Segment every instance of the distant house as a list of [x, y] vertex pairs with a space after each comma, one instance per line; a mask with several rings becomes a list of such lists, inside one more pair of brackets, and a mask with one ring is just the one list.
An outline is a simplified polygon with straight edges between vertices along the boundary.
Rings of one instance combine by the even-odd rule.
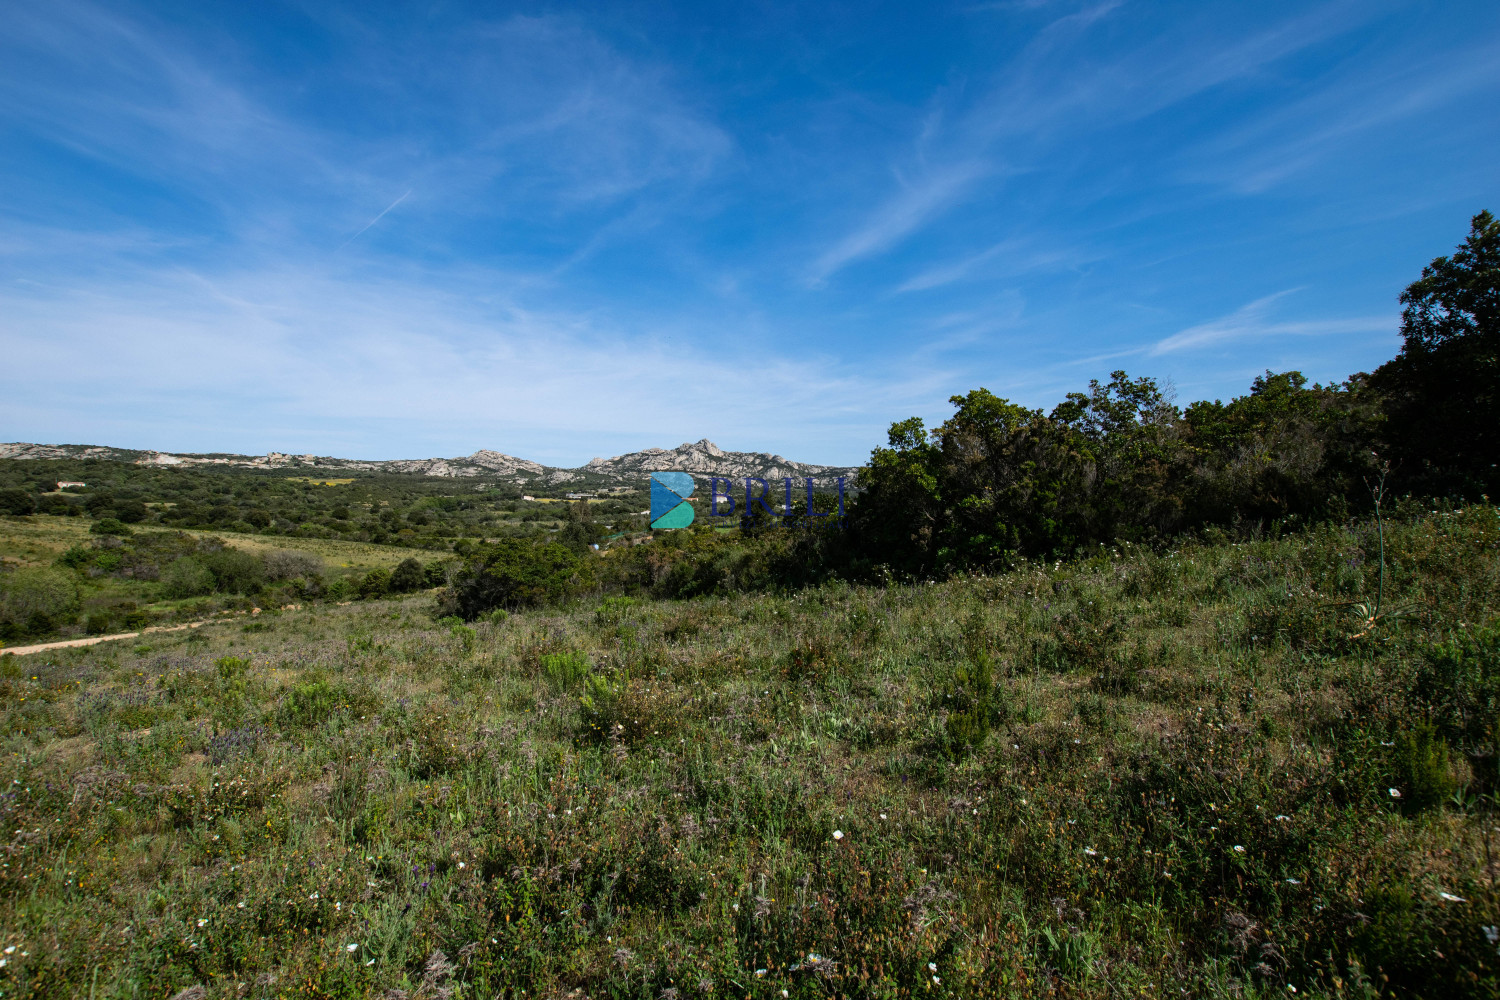
[[574, 500], [595, 498], [596, 495], [592, 493], [567, 493], [564, 498]]
[[84, 482], [57, 482], [57, 490], [67, 489], [72, 487], [86, 488], [87, 484]]
[[520, 500], [527, 501], [534, 501], [535, 499], [533, 496], [523, 495]]

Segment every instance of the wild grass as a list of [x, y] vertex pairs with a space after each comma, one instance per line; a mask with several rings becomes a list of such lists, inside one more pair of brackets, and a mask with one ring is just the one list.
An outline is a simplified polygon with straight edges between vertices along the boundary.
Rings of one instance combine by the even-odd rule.
[[[184, 529], [184, 533], [197, 538], [219, 538], [239, 549], [255, 553], [283, 550], [308, 552], [323, 558], [329, 566], [361, 573], [378, 568], [392, 569], [408, 556], [430, 561], [434, 555], [426, 550], [335, 539], [265, 536], [228, 531]], [[92, 538], [87, 519], [32, 515], [25, 517], [0, 517], [0, 557], [19, 565], [50, 565], [70, 547], [87, 544]], [[138, 529], [143, 531], [164, 530], [154, 525]]]
[[167, 997], [200, 984], [206, 996], [694, 997], [1291, 996], [1496, 996], [1500, 900], [1495, 893], [1497, 626], [1500, 532], [1493, 506], [1386, 522], [1385, 606], [1405, 609], [1370, 625], [1357, 610], [1379, 586], [1374, 525], [1316, 528], [1293, 538], [1185, 543], [1167, 552], [1121, 545], [1076, 559], [939, 583], [656, 602], [617, 600], [469, 624], [433, 621], [430, 596], [264, 614], [247, 626], [0, 660], [0, 818], [8, 841], [0, 873], [0, 990], [6, 996]]

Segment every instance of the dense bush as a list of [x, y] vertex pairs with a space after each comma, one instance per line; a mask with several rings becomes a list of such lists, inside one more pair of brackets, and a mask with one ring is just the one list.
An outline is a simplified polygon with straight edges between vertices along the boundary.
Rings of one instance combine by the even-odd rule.
[[577, 553], [557, 543], [534, 545], [520, 540], [506, 539], [480, 548], [458, 568], [442, 601], [445, 611], [469, 620], [496, 608], [513, 609], [559, 602], [580, 591], [586, 584], [587, 566]]
[[29, 491], [17, 488], [0, 489], [0, 514], [21, 515], [31, 514], [36, 508], [36, 497]]
[[161, 574], [160, 581], [165, 595], [170, 598], [177, 599], [206, 595], [214, 591], [216, 583], [214, 574], [201, 560], [192, 556], [183, 556], [170, 563]]
[[421, 563], [413, 557], [408, 557], [400, 562], [391, 573], [390, 580], [390, 589], [397, 593], [406, 593], [423, 588], [427, 582], [425, 570]]
[[79, 588], [69, 574], [50, 568], [28, 568], [0, 574], [0, 633], [0, 637], [11, 638], [28, 635], [43, 635], [74, 619], [79, 610]]
[[358, 587], [358, 592], [361, 598], [370, 599], [384, 596], [391, 591], [391, 572], [383, 568], [376, 568], [369, 571], [360, 581]]

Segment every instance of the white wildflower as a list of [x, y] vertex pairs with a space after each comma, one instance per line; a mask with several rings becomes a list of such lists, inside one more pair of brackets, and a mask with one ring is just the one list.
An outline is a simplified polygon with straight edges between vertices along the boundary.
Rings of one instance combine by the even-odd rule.
[[1401, 798], [1401, 792], [1396, 788], [1393, 787], [1388, 789], [1388, 793], [1391, 798]]
[[836, 829], [833, 833], [833, 839], [838, 840], [842, 840], [844, 836], [842, 831]]
[[359, 947], [359, 943], [349, 943], [345, 948], [346, 952], [351, 953], [357, 951]]
[[1233, 850], [1238, 853], [1245, 853], [1246, 850], [1244, 846], [1240, 845], [1234, 845]]
[[1440, 891], [1438, 894], [1443, 900], [1450, 902], [1466, 902], [1466, 899], [1449, 893]]

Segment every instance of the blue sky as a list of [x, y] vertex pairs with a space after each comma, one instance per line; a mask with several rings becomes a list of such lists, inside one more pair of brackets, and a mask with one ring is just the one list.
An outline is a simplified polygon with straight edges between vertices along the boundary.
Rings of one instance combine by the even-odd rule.
[[1462, 238], [1475, 211], [1500, 208], [1500, 6], [1492, 3], [1103, 3], [811, 4], [111, 3], [12, 4], [0, 42], [0, 438], [198, 451], [285, 451], [376, 458], [458, 455], [486, 447], [558, 465], [700, 438], [813, 462], [857, 464], [906, 415], [941, 422], [950, 396], [978, 387], [1042, 408], [1116, 368], [1171, 381], [1180, 402], [1241, 394], [1259, 371], [1295, 368], [1323, 382], [1375, 367], [1398, 350], [1399, 290]]

